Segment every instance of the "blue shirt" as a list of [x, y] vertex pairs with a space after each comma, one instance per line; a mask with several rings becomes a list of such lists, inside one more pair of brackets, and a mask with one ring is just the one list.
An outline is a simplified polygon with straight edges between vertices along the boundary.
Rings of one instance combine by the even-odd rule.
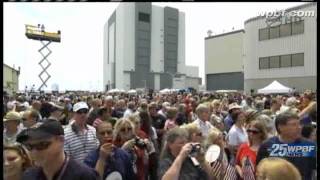
[[228, 132], [234, 123], [234, 122], [230, 114], [228, 114], [224, 120], [224, 123], [226, 131]]
[[[280, 138], [276, 136], [269, 139], [262, 144], [259, 149], [257, 155], [256, 164], [257, 164], [264, 158], [271, 157], [277, 157], [285, 159], [293, 164], [299, 171], [301, 175], [303, 180], [311, 180], [312, 172], [314, 170], [316, 170], [316, 158], [315, 156], [303, 157], [285, 156], [280, 153], [282, 149], [279, 146], [282, 144], [287, 144], [282, 142], [278, 139]], [[297, 139], [296, 141], [291, 144], [309, 146], [314, 146], [316, 149], [316, 145], [312, 142], [304, 139]]]
[[[133, 170], [133, 164], [132, 159], [128, 152], [127, 152], [120, 148], [115, 148], [112, 153], [111, 157], [110, 157], [106, 160], [106, 164], [104, 170], [103, 179], [107, 179], [105, 178], [110, 174], [115, 171], [120, 173], [122, 177], [122, 179], [135, 179], [135, 174]], [[90, 152], [89, 153], [84, 160], [85, 164], [92, 168], [95, 168], [97, 162], [99, 158], [100, 145], [97, 149]]]

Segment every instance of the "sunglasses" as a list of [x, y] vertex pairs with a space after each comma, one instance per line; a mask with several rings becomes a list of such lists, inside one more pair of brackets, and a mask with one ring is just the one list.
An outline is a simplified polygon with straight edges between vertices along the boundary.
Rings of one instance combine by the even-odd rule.
[[202, 137], [202, 132], [198, 132], [197, 134], [196, 132], [196, 136]]
[[12, 162], [16, 160], [18, 157], [16, 156], [8, 156], [10, 157], [6, 157], [6, 159], [8, 162]]
[[86, 109], [82, 109], [76, 112], [79, 114], [87, 114], [88, 112], [88, 110]]
[[103, 136], [106, 134], [110, 135], [114, 132], [111, 130], [108, 130], [104, 131], [98, 133]]
[[120, 131], [123, 132], [127, 131], [127, 132], [132, 130], [132, 128], [130, 127], [126, 128], [121, 128]]
[[22, 118], [22, 121], [27, 121], [27, 118]]
[[247, 132], [247, 133], [251, 133], [256, 134], [260, 133], [260, 131], [252, 129], [248, 129]]
[[30, 151], [34, 149], [38, 150], [36, 151], [41, 151], [46, 149], [53, 143], [49, 141], [43, 141], [45, 142], [40, 142], [36, 144], [25, 144], [25, 147]]

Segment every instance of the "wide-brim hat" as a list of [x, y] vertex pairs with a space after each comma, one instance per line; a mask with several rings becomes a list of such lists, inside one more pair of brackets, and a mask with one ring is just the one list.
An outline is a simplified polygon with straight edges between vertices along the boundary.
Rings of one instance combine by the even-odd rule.
[[59, 111], [63, 111], [64, 109], [64, 107], [57, 104], [53, 102], [49, 102], [50, 106], [51, 104], [50, 111], [50, 112]]
[[3, 119], [4, 122], [11, 121], [20, 121], [22, 118], [20, 114], [20, 113], [13, 111], [11, 111], [7, 113]]
[[234, 103], [229, 104], [228, 112], [229, 110], [229, 112], [234, 109], [242, 109], [242, 106], [241, 106], [234, 102]]

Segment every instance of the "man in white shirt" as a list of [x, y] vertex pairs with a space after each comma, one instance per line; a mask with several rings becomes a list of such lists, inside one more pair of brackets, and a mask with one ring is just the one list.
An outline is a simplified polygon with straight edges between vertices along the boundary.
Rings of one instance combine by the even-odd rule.
[[135, 105], [135, 103], [133, 102], [129, 102], [126, 110], [124, 113], [123, 117], [126, 118], [127, 118], [134, 113]]
[[196, 109], [196, 113], [198, 117], [193, 123], [195, 123], [197, 125], [201, 132], [203, 137], [207, 137], [211, 129], [216, 128], [209, 122], [210, 116], [210, 110], [208, 106], [203, 104], [199, 104]]
[[168, 102], [164, 102], [163, 104], [162, 102], [162, 107], [158, 112], [159, 116], [160, 115], [165, 119], [167, 119], [167, 115], [166, 112], [167, 114], [167, 110], [170, 106], [170, 103]]

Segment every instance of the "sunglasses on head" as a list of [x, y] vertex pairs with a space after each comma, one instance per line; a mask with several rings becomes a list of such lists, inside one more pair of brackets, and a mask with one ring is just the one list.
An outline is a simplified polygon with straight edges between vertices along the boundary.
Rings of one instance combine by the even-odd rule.
[[128, 128], [121, 128], [120, 131], [123, 132], [127, 131], [131, 131], [133, 129], [130, 127], [126, 127]]
[[89, 111], [86, 109], [81, 109], [76, 112], [79, 114], [85, 114]]
[[45, 142], [41, 142], [34, 144], [27, 143], [26, 142], [25, 147], [30, 151], [34, 149], [38, 150], [39, 151], [47, 149], [51, 144], [53, 142], [47, 141], [43, 141]]
[[247, 132], [247, 133], [251, 133], [256, 134], [260, 133], [260, 131], [252, 129], [248, 129]]

